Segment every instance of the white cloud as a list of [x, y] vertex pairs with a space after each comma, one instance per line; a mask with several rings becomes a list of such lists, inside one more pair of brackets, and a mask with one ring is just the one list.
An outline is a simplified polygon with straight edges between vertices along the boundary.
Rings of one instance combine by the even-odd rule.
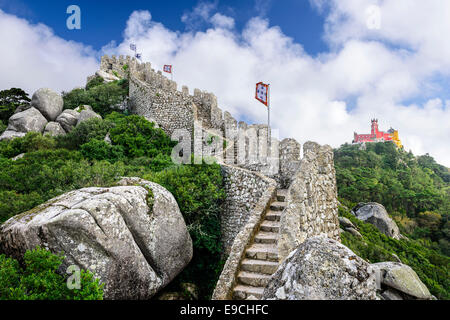
[[[405, 147], [417, 154], [429, 153], [442, 163], [450, 167], [450, 152], [447, 141], [450, 134], [450, 100], [445, 83], [450, 82], [450, 44], [446, 39], [446, 30], [450, 30], [450, 2], [411, 0], [381, 1], [356, 0], [310, 0], [326, 17], [325, 38], [331, 49], [316, 56], [307, 55], [300, 44], [284, 34], [281, 29], [262, 18], [252, 18], [240, 33], [234, 27], [234, 19], [217, 12], [217, 2], [203, 3], [184, 15], [183, 20], [189, 28], [185, 32], [173, 31], [154, 21], [149, 11], [136, 11], [130, 16], [121, 44], [109, 43], [102, 51], [109, 54], [130, 54], [129, 43], [136, 43], [145, 61], [151, 61], [154, 69], [161, 69], [164, 64], [174, 64], [175, 80], [190, 87], [214, 92], [218, 96], [220, 108], [231, 112], [237, 118], [263, 123], [267, 120], [266, 108], [253, 99], [255, 84], [261, 80], [272, 84], [272, 125], [281, 131], [281, 137], [293, 137], [302, 142], [311, 140], [336, 146], [352, 140], [354, 131], [361, 133], [369, 132], [370, 118], [379, 118], [381, 129], [386, 130], [391, 126], [399, 130]], [[31, 25], [26, 21], [0, 11], [0, 37], [4, 49], [0, 57], [1, 87], [22, 87], [30, 91], [45, 86], [60, 90], [84, 84], [86, 76], [92, 74], [98, 66], [95, 53], [86, 46], [59, 38], [43, 25]], [[380, 5], [382, 21], [379, 30], [367, 29], [366, 7], [374, 4]], [[196, 27], [199, 23], [210, 27], [202, 32]]]
[[188, 29], [192, 30], [196, 29], [200, 26], [205, 22], [209, 20], [211, 16], [211, 12], [217, 8], [218, 2], [217, 0], [213, 2], [201, 2], [191, 11], [184, 13], [181, 19], [183, 23], [185, 23]]
[[[294, 137], [300, 141], [312, 140], [337, 146], [345, 142], [351, 142], [354, 130], [360, 133], [370, 132], [370, 119], [376, 117], [380, 119], [380, 128], [386, 130], [391, 126], [398, 129], [407, 149], [411, 148], [417, 154], [430, 153], [442, 163], [450, 167], [450, 151], [444, 142], [450, 135], [450, 103], [435, 96], [422, 106], [414, 105], [404, 105], [403, 101], [422, 99], [440, 91], [438, 83], [433, 83], [432, 77], [435, 73], [446, 74], [446, 57], [440, 55], [438, 43], [419, 35], [411, 36], [405, 32], [388, 33], [391, 18], [383, 16], [381, 34], [374, 36], [367, 28], [365, 22], [365, 9], [371, 1], [321, 1], [322, 12], [328, 12], [326, 37], [331, 45], [331, 50], [316, 57], [310, 56], [304, 52], [303, 47], [284, 34], [279, 27], [269, 25], [267, 20], [260, 18], [252, 18], [241, 33], [234, 32], [218, 22], [205, 31], [174, 32], [157, 23], [146, 20], [142, 32], [136, 33], [126, 30], [127, 37], [122, 44], [110, 51], [119, 54], [127, 54], [129, 40], [137, 41], [144, 54], [144, 60], [152, 62], [154, 68], [159, 69], [165, 64], [172, 63], [175, 69], [175, 78], [180, 85], [185, 84], [215, 93], [218, 97], [221, 108], [229, 111], [237, 118], [251, 119], [264, 124], [267, 116], [265, 108], [253, 99], [254, 84], [259, 81], [271, 82], [272, 88], [272, 126], [279, 128], [283, 137]], [[221, 14], [211, 18], [214, 8], [202, 17], [208, 21], [228, 18]], [[419, 5], [413, 13], [411, 3], [408, 12], [417, 21], [423, 7]], [[409, 20], [399, 5], [397, 20]], [[434, 33], [430, 38], [438, 38], [443, 33], [428, 26], [427, 30]], [[447, 25], [444, 21], [434, 21], [433, 25]], [[132, 16], [129, 23], [140, 22]], [[434, 18], [439, 20], [439, 11]], [[393, 46], [396, 42], [402, 46]], [[331, 4], [326, 10], [326, 3]], [[434, 44], [435, 50], [430, 49]]]
[[68, 41], [56, 36], [51, 29], [42, 24], [33, 25], [25, 20], [6, 13], [0, 10], [0, 39], [2, 46], [0, 53], [0, 88], [21, 87], [30, 94], [41, 87], [48, 87], [58, 91], [69, 90], [77, 86], [84, 86], [87, 76], [93, 74], [98, 67], [98, 62], [92, 49], [79, 43]]
[[215, 15], [211, 17], [211, 23], [215, 26], [213, 27], [221, 28], [232, 29], [234, 26], [235, 22], [233, 18], [223, 15], [219, 13], [216, 13]]

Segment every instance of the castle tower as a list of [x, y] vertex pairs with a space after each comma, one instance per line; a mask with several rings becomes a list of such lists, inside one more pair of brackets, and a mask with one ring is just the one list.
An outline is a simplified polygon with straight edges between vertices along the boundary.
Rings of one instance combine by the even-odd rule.
[[371, 136], [377, 138], [378, 136], [378, 119], [372, 119], [371, 130]]

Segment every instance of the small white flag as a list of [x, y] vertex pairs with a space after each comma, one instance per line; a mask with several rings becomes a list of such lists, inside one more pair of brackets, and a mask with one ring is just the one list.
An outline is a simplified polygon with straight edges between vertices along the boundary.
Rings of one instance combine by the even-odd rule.
[[256, 94], [255, 98], [259, 101], [267, 106], [268, 106], [268, 97], [269, 85], [262, 82], [256, 84]]
[[130, 49], [134, 51], [136, 51], [136, 45], [134, 44], [130, 44]]

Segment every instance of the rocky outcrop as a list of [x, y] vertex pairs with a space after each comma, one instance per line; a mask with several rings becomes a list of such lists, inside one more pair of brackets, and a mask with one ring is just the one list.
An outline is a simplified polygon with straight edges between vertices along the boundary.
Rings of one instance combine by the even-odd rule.
[[44, 129], [48, 122], [46, 119], [36, 108], [32, 107], [22, 112], [17, 113], [10, 117], [8, 126], [7, 131], [14, 131], [23, 133], [34, 132], [43, 132]]
[[325, 237], [317, 236], [308, 239], [304, 242], [287, 257], [270, 280], [268, 285], [264, 291], [263, 300], [376, 300], [376, 279], [375, 272], [369, 264], [355, 254], [349, 249], [337, 241]]
[[338, 217], [340, 225], [344, 228], [352, 228], [356, 229], [356, 228], [353, 224], [348, 218], [342, 217]]
[[332, 148], [328, 146], [321, 146], [313, 142], [306, 142], [304, 145], [304, 156], [300, 163], [300, 167], [294, 178], [287, 195], [287, 207], [281, 218], [280, 229], [280, 238], [278, 244], [280, 259], [281, 262], [290, 252], [296, 248], [308, 238], [317, 235], [325, 235], [333, 239], [339, 240], [338, 204], [337, 197], [337, 190]]
[[102, 117], [93, 111], [89, 110], [82, 110], [78, 119], [77, 125], [78, 125], [83, 122], [88, 120], [94, 118], [102, 119]]
[[54, 136], [63, 135], [69, 132], [80, 123], [92, 118], [101, 118], [101, 116], [93, 111], [92, 107], [85, 105], [72, 110], [68, 109], [63, 111], [63, 100], [61, 95], [49, 89], [40, 89], [33, 94], [32, 100], [30, 105], [22, 105], [17, 108], [13, 116], [10, 117], [7, 130], [2, 133], [0, 137], [0, 141], [13, 139], [23, 137], [29, 132], [35, 132], [47, 134]]
[[385, 288], [382, 293], [382, 296], [386, 299], [392, 300], [409, 299], [431, 299], [433, 298], [428, 289], [422, 282], [414, 270], [409, 266], [396, 262], [383, 262], [372, 264], [373, 269], [378, 273], [381, 285]]
[[351, 227], [347, 227], [346, 229], [345, 227], [345, 231], [349, 232], [351, 234], [356, 237], [360, 239], [364, 238], [363, 237], [356, 229]]
[[394, 221], [390, 218], [385, 208], [380, 204], [373, 202], [369, 203], [362, 203], [358, 204], [354, 209], [353, 207], [352, 213], [360, 220], [371, 224], [375, 226], [381, 232], [388, 236], [398, 240], [400, 239], [400, 232], [398, 227]]
[[117, 186], [109, 188], [86, 188], [64, 194], [30, 211], [12, 218], [0, 227], [0, 251], [20, 260], [26, 250], [41, 246], [55, 253], [64, 252], [66, 259], [62, 267], [63, 273], [69, 265], [75, 265], [93, 272], [105, 285], [105, 299], [148, 299], [165, 286], [188, 264], [192, 257], [192, 242], [177, 204], [172, 194], [157, 184], [136, 178], [125, 178]]
[[47, 88], [42, 88], [35, 92], [32, 97], [31, 104], [34, 107], [49, 121], [55, 121], [59, 114], [62, 112], [64, 103], [61, 95]]
[[56, 136], [65, 135], [66, 133], [66, 132], [61, 125], [57, 122], [49, 122], [45, 128], [44, 133], [44, 134], [48, 134], [52, 136]]
[[100, 70], [96, 72], [96, 76], [98, 76], [104, 79], [105, 82], [110, 82], [120, 80], [120, 78], [105, 71], [101, 70]]
[[9, 130], [7, 130], [3, 132], [0, 137], [0, 141], [4, 141], [12, 140], [16, 138], [20, 138], [25, 136], [26, 134], [27, 133], [13, 131]]
[[57, 117], [56, 122], [58, 122], [66, 132], [69, 132], [77, 125], [79, 117], [80, 117], [80, 113], [74, 110], [68, 109], [66, 109]]

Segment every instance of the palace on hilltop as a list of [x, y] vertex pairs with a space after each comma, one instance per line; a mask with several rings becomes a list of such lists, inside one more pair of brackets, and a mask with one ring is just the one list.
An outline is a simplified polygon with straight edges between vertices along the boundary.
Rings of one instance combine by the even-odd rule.
[[402, 148], [402, 144], [399, 138], [398, 131], [392, 128], [387, 131], [388, 132], [379, 131], [378, 126], [378, 119], [373, 119], [371, 122], [371, 134], [360, 134], [354, 133], [354, 138], [353, 143], [377, 142], [390, 141], [396, 144], [397, 148]]

